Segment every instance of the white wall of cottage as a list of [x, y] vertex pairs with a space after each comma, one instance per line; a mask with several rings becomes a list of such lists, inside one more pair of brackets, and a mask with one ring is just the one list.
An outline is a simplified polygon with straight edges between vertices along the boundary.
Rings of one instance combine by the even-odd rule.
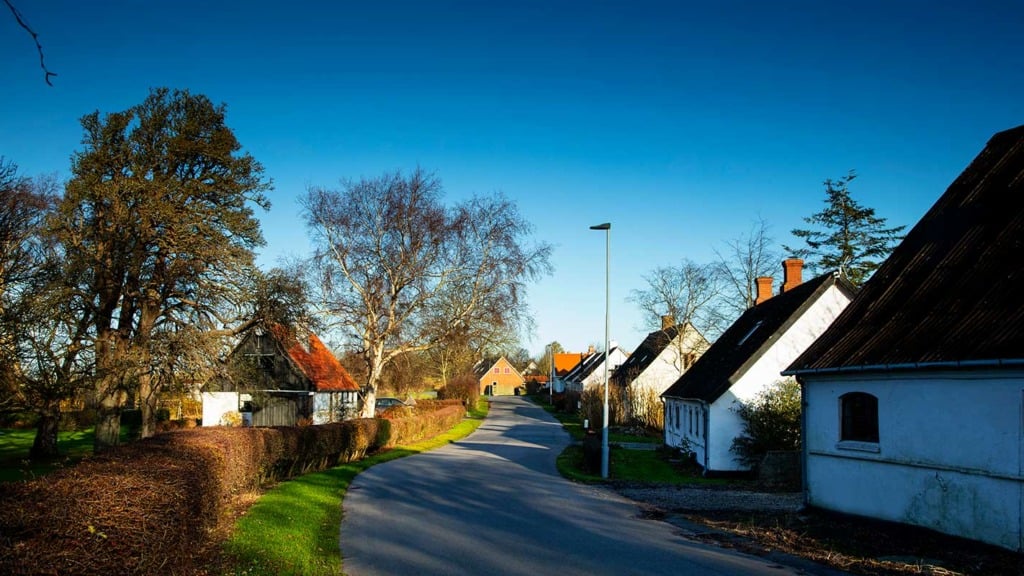
[[[1022, 508], [1024, 504], [1024, 418], [1024, 370], [966, 370], [938, 372], [892, 372], [872, 375], [812, 376], [804, 378], [806, 498], [810, 505], [841, 512], [912, 524], [1021, 551], [1022, 545]], [[840, 396], [850, 392], [866, 392], [878, 398], [878, 444], [841, 442]]]

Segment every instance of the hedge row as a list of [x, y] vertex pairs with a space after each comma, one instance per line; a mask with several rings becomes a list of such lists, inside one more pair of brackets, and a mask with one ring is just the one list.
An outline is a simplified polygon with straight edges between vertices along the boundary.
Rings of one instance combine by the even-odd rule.
[[369, 452], [434, 436], [456, 424], [465, 413], [461, 406], [439, 405], [437, 410], [416, 409], [419, 414], [397, 419], [362, 419], [318, 426], [259, 428], [201, 428], [168, 432], [92, 457], [72, 467], [33, 481], [0, 484], [0, 574], [203, 574], [219, 549], [220, 536], [231, 524], [239, 496], [250, 493], [266, 483], [360, 459]]

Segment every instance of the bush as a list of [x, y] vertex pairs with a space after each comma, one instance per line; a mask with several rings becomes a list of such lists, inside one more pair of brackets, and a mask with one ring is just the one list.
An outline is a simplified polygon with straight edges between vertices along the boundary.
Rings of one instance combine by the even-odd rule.
[[386, 446], [408, 443], [442, 432], [462, 420], [465, 410], [458, 401], [432, 404], [439, 409], [429, 412], [430, 402], [418, 402], [415, 415], [395, 420], [360, 419], [315, 426], [275, 427], [215, 427], [171, 431], [97, 455], [38, 480], [0, 484], [0, 574], [205, 574], [218, 549], [215, 539], [232, 522], [239, 497], [269, 483], [359, 459]]
[[751, 402], [739, 404], [734, 410], [743, 420], [743, 433], [733, 441], [731, 449], [741, 463], [755, 470], [766, 453], [770, 451], [800, 450], [801, 404], [800, 386], [794, 379], [786, 379], [773, 384], [761, 392]]
[[438, 391], [438, 399], [456, 399], [462, 401], [464, 407], [468, 408], [476, 405], [480, 395], [479, 380], [471, 374], [464, 374], [453, 378], [446, 384], [446, 386]]

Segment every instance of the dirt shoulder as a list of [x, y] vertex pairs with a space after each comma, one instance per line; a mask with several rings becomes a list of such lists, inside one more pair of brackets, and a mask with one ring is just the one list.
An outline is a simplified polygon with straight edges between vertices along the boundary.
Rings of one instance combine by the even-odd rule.
[[828, 574], [834, 569], [854, 574], [877, 575], [935, 574], [940, 575], [1024, 576], [1024, 556], [1002, 549], [909, 526], [803, 508], [800, 493], [777, 493], [719, 488], [639, 485], [635, 484], [612, 484], [620, 494], [639, 503], [647, 516], [669, 522], [680, 528], [680, 535], [694, 540], [764, 556], [783, 554], [814, 562], [804, 567], [808, 573]]

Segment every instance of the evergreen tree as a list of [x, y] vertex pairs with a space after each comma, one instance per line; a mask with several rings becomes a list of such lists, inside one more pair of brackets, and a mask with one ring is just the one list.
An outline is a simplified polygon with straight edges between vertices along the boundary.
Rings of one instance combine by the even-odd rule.
[[826, 195], [825, 199], [826, 207], [821, 211], [805, 218], [805, 222], [815, 227], [810, 229], [794, 229], [791, 234], [806, 241], [807, 247], [796, 249], [787, 246], [783, 247], [795, 256], [805, 259], [809, 266], [821, 270], [837, 269], [841, 276], [858, 286], [866, 281], [890, 253], [894, 246], [902, 237], [901, 233], [906, 226], [887, 227], [886, 218], [876, 217], [874, 209], [862, 206], [851, 196], [849, 185], [856, 177], [855, 171], [850, 171], [847, 175], [836, 180], [828, 179], [824, 181]]

